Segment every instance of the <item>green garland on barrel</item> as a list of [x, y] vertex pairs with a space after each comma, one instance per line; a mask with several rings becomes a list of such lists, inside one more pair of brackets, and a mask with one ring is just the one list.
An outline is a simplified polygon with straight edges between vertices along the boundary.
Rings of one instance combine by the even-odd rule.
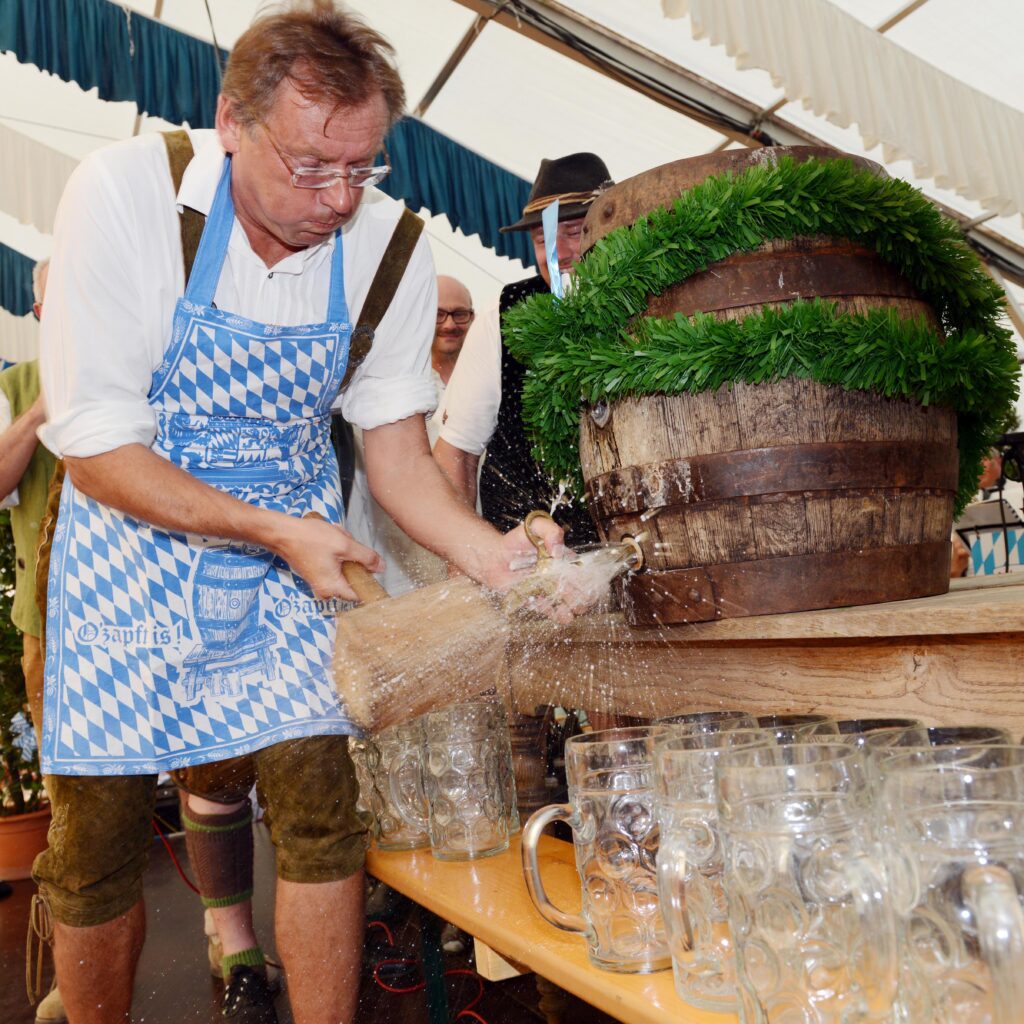
[[[581, 493], [578, 433], [580, 404], [644, 394], [711, 391], [732, 381], [756, 383], [792, 377], [952, 406], [958, 413], [960, 464], [959, 510], [975, 492], [982, 454], [1012, 419], [1019, 369], [1010, 331], [1003, 323], [1003, 296], [953, 222], [943, 216], [921, 193], [902, 180], [881, 178], [845, 159], [797, 161], [785, 159], [709, 178], [634, 225], [616, 229], [598, 242], [580, 264], [565, 299], [533, 295], [506, 313], [503, 334], [513, 355], [529, 367], [523, 396], [524, 420], [537, 456], [554, 478], [566, 478]], [[888, 308], [860, 315], [838, 313], [829, 301], [800, 302], [735, 321], [719, 321], [709, 314], [665, 319], [642, 317], [648, 297], [734, 253], [801, 234], [850, 238], [871, 247], [909, 280], [936, 311], [947, 337], [943, 340], [921, 320], [902, 320]]]

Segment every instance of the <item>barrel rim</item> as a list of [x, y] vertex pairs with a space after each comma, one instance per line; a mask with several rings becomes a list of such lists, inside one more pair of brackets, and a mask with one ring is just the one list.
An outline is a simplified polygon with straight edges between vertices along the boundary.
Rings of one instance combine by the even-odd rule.
[[[634, 194], [640, 184], [649, 182], [655, 176], [668, 173], [670, 169], [681, 169], [705, 164], [708, 172], [679, 190], [679, 195], [707, 178], [730, 171], [739, 172], [762, 163], [774, 163], [787, 156], [799, 162], [815, 159], [847, 159], [856, 166], [884, 178], [890, 177], [885, 168], [875, 161], [830, 147], [805, 145], [801, 146], [770, 146], [749, 150], [729, 150], [669, 161], [622, 180], [601, 193], [591, 206], [584, 220], [581, 239], [580, 254], [582, 258], [602, 238], [617, 228], [628, 225], [624, 222], [602, 224], [601, 219], [608, 216], [604, 212], [617, 201]], [[649, 208], [628, 223], [632, 224], [652, 212]]]

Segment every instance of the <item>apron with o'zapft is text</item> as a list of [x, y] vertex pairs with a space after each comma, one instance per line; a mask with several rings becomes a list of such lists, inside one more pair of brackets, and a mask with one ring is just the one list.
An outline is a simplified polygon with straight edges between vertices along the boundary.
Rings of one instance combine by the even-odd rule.
[[[304, 735], [354, 732], [331, 685], [330, 666], [334, 640], [334, 602], [320, 602], [280, 558], [258, 547], [155, 528], [91, 499], [67, 479], [52, 549], [48, 594], [44, 771], [55, 774], [141, 774], [225, 759]], [[284, 327], [256, 322], [215, 307], [213, 300], [234, 222], [228, 158], [185, 291], [174, 312], [172, 341], [153, 377], [149, 398], [158, 422], [153, 450], [206, 483], [251, 504], [297, 516], [313, 512], [337, 524], [342, 516], [337, 467], [330, 441], [330, 409], [344, 379], [352, 330], [345, 296], [341, 232], [335, 236], [327, 321], [317, 324]]]

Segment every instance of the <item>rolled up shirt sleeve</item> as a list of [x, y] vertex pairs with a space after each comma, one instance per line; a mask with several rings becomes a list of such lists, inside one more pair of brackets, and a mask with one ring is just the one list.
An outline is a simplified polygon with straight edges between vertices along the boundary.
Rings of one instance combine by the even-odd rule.
[[499, 309], [496, 303], [474, 322], [467, 336], [444, 394], [441, 405], [434, 417], [435, 422], [440, 418], [439, 437], [454, 447], [472, 455], [481, 455], [495, 431], [501, 399], [501, 346]]
[[418, 241], [391, 304], [379, 325], [369, 354], [336, 404], [347, 421], [365, 430], [420, 414], [432, 413], [437, 404], [436, 390], [431, 377], [431, 349], [436, 321], [437, 299], [436, 274], [426, 235], [422, 234]]
[[[40, 335], [40, 372], [49, 418], [38, 434], [45, 445], [58, 456], [89, 457], [132, 443], [152, 445], [156, 429], [155, 415], [147, 400], [154, 369], [159, 364], [170, 328], [167, 277], [180, 290], [184, 275], [165, 264], [176, 258], [180, 264], [180, 244], [167, 234], [176, 221], [171, 182], [162, 150], [156, 155], [164, 162], [129, 162], [127, 153], [114, 147], [83, 161], [70, 178], [58, 211]], [[162, 205], [169, 212], [154, 222], [140, 224], [142, 204]]]

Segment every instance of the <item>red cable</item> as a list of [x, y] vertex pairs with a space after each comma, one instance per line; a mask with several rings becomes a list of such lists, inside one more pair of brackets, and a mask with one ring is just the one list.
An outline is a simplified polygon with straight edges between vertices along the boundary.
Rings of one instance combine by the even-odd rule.
[[474, 971], [467, 969], [451, 969], [444, 972], [445, 976], [458, 975], [468, 976], [475, 979], [478, 982], [479, 988], [477, 995], [461, 1010], [459, 1015], [466, 1012], [471, 1012], [475, 1006], [481, 1002], [484, 994], [484, 988], [483, 979]]
[[[411, 958], [396, 958], [379, 961], [374, 967], [373, 974], [374, 980], [381, 988], [390, 993], [397, 994], [407, 994], [423, 990], [427, 986], [424, 980], [408, 987], [400, 988], [388, 984], [381, 979], [378, 972], [380, 968], [389, 965], [413, 965], [419, 962]], [[474, 971], [467, 969], [450, 969], [444, 972], [444, 976], [461, 975], [471, 977], [478, 981], [479, 989], [477, 994], [467, 1005], [456, 1013], [455, 1020], [465, 1017], [471, 1018], [481, 1024], [489, 1023], [472, 1009], [482, 1001], [484, 993], [483, 979]]]
[[152, 824], [155, 831], [162, 841], [176, 868], [181, 878], [190, 889], [198, 895], [201, 895], [199, 890], [186, 875], [181, 866], [168, 840], [154, 819]]
[[369, 928], [376, 926], [383, 929], [389, 945], [393, 947], [395, 943], [393, 935], [389, 927], [384, 921], [378, 920], [371, 920], [367, 922], [366, 927]]
[[425, 988], [425, 981], [420, 981], [410, 987], [400, 988], [389, 985], [380, 978], [379, 973], [380, 968], [389, 965], [415, 965], [417, 961], [410, 958], [397, 958], [379, 961], [374, 967], [373, 976], [376, 983], [384, 990], [396, 994], [406, 994], [418, 991]]

